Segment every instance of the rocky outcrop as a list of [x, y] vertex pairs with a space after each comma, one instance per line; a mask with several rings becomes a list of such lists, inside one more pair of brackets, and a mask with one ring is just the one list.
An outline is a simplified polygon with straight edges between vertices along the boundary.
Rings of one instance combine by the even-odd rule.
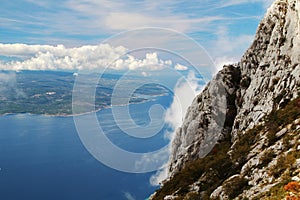
[[[191, 171], [198, 167], [202, 172], [195, 171], [199, 177], [193, 181], [186, 190], [178, 189], [168, 196], [168, 200], [180, 196], [184, 199], [189, 199], [189, 195], [202, 199], [209, 196], [211, 199], [256, 198], [277, 186], [284, 178], [286, 170], [276, 171], [283, 159], [290, 156], [291, 152], [296, 152], [292, 156], [299, 156], [300, 146], [295, 146], [299, 141], [299, 118], [294, 116], [293, 121], [288, 122], [280, 118], [275, 118], [285, 125], [281, 126], [276, 120], [270, 123], [277, 112], [281, 112], [290, 102], [300, 96], [300, 2], [296, 0], [276, 0], [270, 8], [259, 26], [253, 43], [244, 55], [238, 64], [224, 67], [207, 86], [199, 96], [195, 98], [186, 115], [182, 127], [178, 129], [174, 138], [169, 164], [170, 180], [180, 177], [182, 172], [186, 173], [187, 168]], [[206, 167], [193, 161], [200, 159], [210, 161], [206, 158], [214, 155], [213, 150], [227, 152], [219, 158], [224, 160], [223, 168], [229, 169], [225, 171], [208, 163]], [[216, 178], [217, 183], [209, 183], [215, 187], [209, 187], [205, 183], [212, 177], [219, 177], [220, 182]], [[298, 162], [299, 159], [293, 163], [289, 163], [289, 167], [285, 166], [290, 170], [294, 169]], [[214, 144], [224, 144], [230, 148], [215, 147]], [[300, 178], [296, 172], [292, 175], [295, 180]], [[291, 120], [288, 115], [280, 114], [280, 115]], [[231, 191], [241, 191], [237, 194]], [[298, 109], [297, 104], [294, 109]]]
[[[300, 181], [299, 161], [300, 159], [300, 118], [298, 118], [284, 127], [283, 127], [277, 132], [266, 131], [266, 129], [262, 129], [258, 131], [256, 137], [261, 139], [251, 146], [246, 159], [240, 166], [238, 173], [228, 178], [217, 188], [210, 194], [210, 199], [275, 199], [282, 199], [285, 195], [285, 193], [283, 185], [291, 181]], [[235, 185], [241, 186], [233, 196], [232, 191], [236, 190]], [[275, 193], [276, 189], [280, 192]]]
[[265, 17], [262, 21], [259, 26], [253, 43], [242, 58], [239, 64], [241, 71], [242, 80], [237, 95], [236, 101], [238, 108], [238, 113], [235, 120], [233, 133], [234, 139], [239, 131], [244, 131], [252, 127], [259, 122], [262, 117], [270, 112], [283, 106], [290, 100], [299, 95], [300, 76], [300, 34], [298, 28], [300, 22], [299, 15], [300, 10], [297, 9], [297, 0], [277, 0], [269, 9]]
[[[214, 125], [215, 123], [210, 120], [209, 115], [212, 109], [216, 109], [216, 105], [210, 94], [214, 88], [216, 82], [227, 93], [221, 97], [226, 98], [227, 110], [225, 127], [220, 135], [221, 136], [227, 131], [231, 132], [234, 141], [240, 132], [242, 133], [251, 128], [260, 121], [262, 117], [274, 110], [283, 106], [290, 100], [299, 95], [300, 77], [300, 33], [298, 32], [299, 20], [299, 12], [296, 0], [278, 0], [269, 9], [265, 17], [262, 21], [259, 26], [253, 43], [236, 66], [225, 66], [217, 75], [206, 88], [193, 102], [188, 111], [183, 123], [182, 127], [177, 130], [173, 145], [170, 162], [170, 175], [181, 169], [185, 162], [200, 157], [208, 153], [200, 149], [201, 144], [206, 142], [203, 137], [209, 135], [207, 125], [209, 124]], [[213, 138], [218, 136], [215, 132]], [[219, 118], [223, 119], [223, 115]]]
[[172, 146], [171, 160], [169, 168], [172, 174], [176, 172], [182, 168], [187, 161], [195, 159], [205, 156], [211, 151], [214, 146], [219, 139], [230, 133], [233, 124], [233, 120], [236, 115], [237, 108], [236, 108], [234, 99], [239, 85], [241, 75], [239, 68], [232, 66], [225, 66], [223, 70], [220, 71], [197, 98], [195, 98], [192, 104], [188, 109], [187, 113], [181, 128], [177, 130], [176, 135], [173, 141]]

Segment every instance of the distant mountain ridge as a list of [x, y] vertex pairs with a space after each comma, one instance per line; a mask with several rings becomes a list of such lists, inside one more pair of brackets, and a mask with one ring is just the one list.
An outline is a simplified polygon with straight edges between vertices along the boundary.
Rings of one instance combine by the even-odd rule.
[[[290, 181], [300, 181], [300, 176], [298, 170], [300, 166], [300, 98], [300, 0], [276, 0], [268, 10], [264, 18], [260, 23], [253, 43], [243, 56], [238, 64], [225, 66], [214, 78], [199, 96], [195, 98], [189, 109], [181, 127], [177, 131], [172, 144], [172, 150], [169, 163], [169, 178], [151, 199], [267, 199], [283, 199], [285, 195], [292, 195], [287, 191], [283, 191], [283, 186]], [[208, 129], [217, 122], [213, 116], [214, 112], [210, 112], [213, 98], [211, 94], [214, 83], [222, 84], [226, 91], [226, 113], [224, 126], [217, 138], [218, 142], [209, 155], [203, 154], [203, 146], [206, 141], [204, 138], [211, 134]], [[211, 162], [215, 157], [219, 157], [220, 161]], [[179, 177], [187, 180], [179, 181]], [[283, 161], [289, 159], [288, 163]]]

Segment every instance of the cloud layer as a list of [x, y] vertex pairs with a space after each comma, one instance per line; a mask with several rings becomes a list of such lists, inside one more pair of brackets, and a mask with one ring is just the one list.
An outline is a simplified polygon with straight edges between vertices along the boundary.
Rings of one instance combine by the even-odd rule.
[[[17, 5], [11, 1], [3, 1], [0, 8], [0, 22], [2, 31], [0, 31], [0, 43], [7, 43], [54, 44], [63, 44], [67, 46], [76, 46], [84, 44], [98, 44], [102, 41], [121, 31], [126, 31], [137, 28], [148, 27], [159, 27], [173, 29], [188, 35], [201, 44], [211, 55], [214, 60], [224, 59], [226, 57], [229, 62], [231, 59], [237, 60], [250, 44], [250, 40], [252, 39], [259, 20], [265, 12], [266, 9], [274, 0], [222, 0], [218, 1], [208, 0], [196, 0], [191, 2], [186, 0], [168, 0], [157, 2], [148, 0], [132, 1], [84, 0], [62, 0], [58, 5], [55, 1], [49, 0], [20, 0]], [[70, 67], [68, 57], [61, 57], [56, 61], [47, 66], [42, 62], [45, 60], [52, 60], [53, 51], [57, 51], [59, 46], [35, 45], [35, 51], [32, 46], [28, 49], [27, 45], [18, 45], [19, 50], [26, 54], [34, 54], [31, 61], [27, 59], [27, 65], [33, 64], [32, 68], [39, 68], [44, 69], [53, 68], [57, 65], [65, 65], [64, 69], [67, 68], [79, 68], [71, 65]], [[81, 65], [82, 59], [68, 55], [71, 59], [72, 65]], [[22, 68], [25, 63], [15, 63], [14, 68]], [[127, 67], [123, 65], [131, 61], [121, 63], [119, 67], [132, 68], [136, 67], [133, 65]], [[101, 63], [92, 63], [94, 67], [98, 67]], [[37, 65], [42, 65], [42, 67], [35, 66], [34, 62], [41, 62]], [[47, 55], [47, 50], [52, 48], [56, 49], [51, 51]], [[40, 51], [42, 55], [36, 55], [37, 49]], [[12, 53], [18, 54], [15, 48]], [[155, 41], [163, 43], [165, 41]], [[56, 54], [53, 59], [57, 59]]]
[[[194, 98], [202, 91], [203, 87], [201, 84], [202, 79], [197, 78], [193, 72], [190, 72], [186, 79], [182, 79], [178, 81], [174, 89], [174, 98], [172, 103], [170, 107], [166, 111], [164, 121], [172, 128], [173, 132], [171, 133], [166, 133], [166, 135], [170, 140], [172, 144], [172, 142], [176, 131], [182, 124], [184, 118], [186, 114], [188, 108], [191, 104]], [[159, 171], [154, 175], [150, 179], [150, 184], [155, 186], [161, 184], [163, 180], [165, 180], [168, 176], [168, 163], [165, 163]], [[171, 151], [171, 144], [165, 153], [169, 155]]]
[[[113, 47], [108, 44], [93, 45], [88, 45], [75, 48], [67, 48], [62, 45], [53, 46], [49, 45], [37, 45], [15, 44], [0, 44], [0, 55], [6, 58], [9, 61], [0, 60], [0, 70], [72, 70], [70, 71], [79, 70], [91, 70], [108, 69], [106, 68], [117, 70], [159, 70], [166, 66], [171, 66], [172, 62], [169, 60], [165, 61], [159, 58], [157, 52], [145, 53], [145, 58], [139, 59], [131, 55], [127, 54], [127, 49], [121, 46], [117, 47]], [[182, 70], [187, 68], [184, 65], [177, 64], [175, 69]]]

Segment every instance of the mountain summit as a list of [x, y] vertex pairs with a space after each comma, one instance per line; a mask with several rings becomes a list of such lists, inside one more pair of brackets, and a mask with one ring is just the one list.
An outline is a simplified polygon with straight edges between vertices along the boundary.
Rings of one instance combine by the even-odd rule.
[[[172, 151], [168, 165], [169, 177], [163, 184], [162, 188], [153, 195], [151, 199], [282, 199], [288, 196], [298, 195], [300, 200], [300, 89], [300, 0], [276, 0], [268, 10], [264, 18], [259, 25], [255, 38], [251, 46], [237, 64], [225, 66], [207, 86], [201, 94], [195, 98], [186, 115], [181, 128], [178, 129], [172, 143]], [[225, 91], [226, 104], [224, 124], [219, 134], [215, 134], [210, 128], [218, 123], [214, 110], [214, 99], [215, 83], [221, 84]], [[217, 142], [207, 155], [205, 146], [208, 140], [204, 138], [213, 138]], [[287, 186], [292, 183], [297, 185], [298, 194]]]

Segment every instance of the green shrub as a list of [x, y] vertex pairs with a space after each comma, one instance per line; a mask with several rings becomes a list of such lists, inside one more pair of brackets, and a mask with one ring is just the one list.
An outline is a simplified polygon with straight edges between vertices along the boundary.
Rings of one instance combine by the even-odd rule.
[[205, 157], [200, 159], [189, 162], [182, 170], [177, 173], [158, 190], [155, 195], [153, 199], [156, 200], [160, 200], [164, 198], [164, 196], [169, 195], [175, 193], [180, 197], [184, 197], [189, 191], [189, 185], [195, 182], [206, 172], [213, 171], [217, 173], [212, 173], [210, 177], [207, 177], [207, 182], [202, 182], [200, 187], [211, 192], [224, 180], [232, 174], [232, 164], [229, 157], [227, 153], [231, 145], [229, 140], [225, 140], [214, 147], [214, 151], [209, 154]]
[[240, 133], [239, 138], [235, 144], [232, 149], [233, 149], [232, 153], [232, 157], [233, 162], [237, 162], [241, 167], [247, 160], [247, 156], [248, 154], [251, 150], [253, 145], [257, 142], [259, 134], [259, 133], [263, 128], [263, 126], [259, 125], [247, 131], [243, 134], [241, 134]]
[[288, 169], [290, 169], [295, 162], [298, 157], [299, 156], [297, 152], [294, 151], [292, 151], [287, 154], [288, 155], [280, 155], [277, 161], [276, 165], [272, 166], [269, 173], [272, 174], [275, 178], [279, 178], [283, 173], [285, 171]]
[[278, 131], [280, 126], [281, 127], [282, 127], [292, 122], [298, 118], [299, 118], [300, 114], [300, 98], [298, 98], [294, 100], [289, 102], [285, 107], [276, 111], [272, 111], [266, 118], [265, 116], [266, 127], [269, 132], [273, 133]]
[[229, 199], [233, 199], [243, 192], [244, 189], [248, 187], [248, 182], [244, 177], [240, 177], [239, 176], [232, 178], [232, 179], [224, 184], [223, 185], [224, 192], [228, 195]]
[[[209, 196], [214, 189], [223, 184], [224, 181], [231, 176], [238, 173], [243, 165], [247, 162], [247, 156], [252, 149], [254, 144], [259, 140], [260, 132], [266, 130], [269, 132], [267, 136], [269, 141], [269, 145], [274, 143], [277, 139], [275, 135], [279, 128], [284, 126], [292, 122], [300, 116], [300, 97], [288, 103], [283, 109], [271, 112], [271, 114], [263, 118], [266, 126], [258, 125], [242, 134], [239, 134], [239, 137], [236, 143], [232, 147], [231, 138], [227, 138], [215, 146], [213, 151], [203, 158], [192, 161], [186, 164], [184, 168], [176, 174], [157, 191], [153, 199], [156, 200], [162, 200], [167, 195], [174, 194], [178, 195], [178, 199], [184, 199], [187, 194], [192, 195], [186, 197], [192, 199], [198, 199], [199, 197], [197, 193], [189, 193], [189, 186], [199, 180], [199, 184], [201, 191], [205, 191], [205, 195], [200, 196], [203, 199], [209, 199]], [[291, 168], [296, 159], [300, 157], [300, 152], [295, 151], [293, 152], [289, 152], [287, 156], [280, 156], [276, 165], [270, 168], [270, 172], [275, 178], [282, 177], [282, 176], [286, 169]], [[233, 198], [237, 196], [245, 189], [247, 189], [247, 182], [244, 178], [236, 179], [227, 186], [228, 195]], [[274, 155], [272, 151], [267, 151], [265, 155], [262, 158], [261, 167], [265, 166], [272, 160]], [[273, 187], [268, 195], [276, 194], [281, 195], [282, 193], [282, 184], [286, 184], [287, 177], [280, 185]], [[206, 173], [206, 179], [198, 180], [205, 175]], [[227, 154], [231, 149], [231, 157]], [[288, 138], [283, 142], [287, 143]]]
[[258, 168], [262, 168], [266, 166], [274, 159], [275, 153], [271, 150], [267, 150], [263, 155], [261, 158], [261, 161], [259, 165], [258, 164]]

